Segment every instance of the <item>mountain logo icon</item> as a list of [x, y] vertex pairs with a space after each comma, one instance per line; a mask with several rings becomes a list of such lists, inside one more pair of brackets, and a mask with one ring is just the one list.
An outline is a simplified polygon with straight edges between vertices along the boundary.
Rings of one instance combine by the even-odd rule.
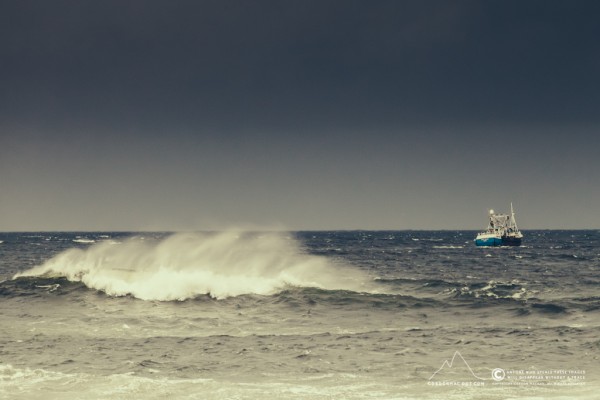
[[449, 378], [455, 381], [458, 376], [464, 379], [471, 376], [478, 380], [484, 381], [488, 379], [480, 377], [476, 374], [465, 359], [460, 353], [460, 352], [456, 350], [453, 356], [450, 360], [445, 359], [440, 368], [431, 375], [428, 381], [437, 380], [445, 380]]

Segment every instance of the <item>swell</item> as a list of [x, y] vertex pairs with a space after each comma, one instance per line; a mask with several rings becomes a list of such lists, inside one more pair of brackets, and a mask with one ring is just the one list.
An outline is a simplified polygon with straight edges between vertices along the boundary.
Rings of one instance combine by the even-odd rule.
[[296, 307], [315, 306], [321, 305], [331, 307], [351, 308], [362, 307], [384, 309], [393, 309], [431, 307], [441, 309], [446, 307], [446, 302], [428, 297], [419, 297], [407, 295], [395, 294], [379, 293], [357, 292], [345, 290], [324, 290], [316, 288], [290, 288], [279, 293], [273, 297], [276, 302]]
[[[250, 293], [218, 299], [208, 294], [198, 294], [183, 301], [201, 306], [207, 302], [216, 302], [225, 308], [252, 307], [260, 307], [264, 305], [276, 305], [292, 309], [303, 310], [318, 306], [328, 307], [338, 307], [347, 309], [366, 308], [395, 309], [410, 308], [433, 307], [441, 309], [446, 306], [444, 302], [429, 298], [422, 298], [404, 295], [361, 292], [347, 290], [325, 289], [314, 287], [304, 287], [286, 286], [276, 293], [268, 295]], [[51, 297], [63, 297], [74, 300], [91, 293], [99, 293], [105, 296], [95, 297], [96, 301], [101, 301], [102, 297], [109, 300], [114, 296], [107, 295], [102, 291], [92, 289], [81, 282], [73, 282], [64, 277], [22, 276], [15, 279], [0, 283], [0, 298], [7, 299], [25, 297], [46, 300]]]
[[547, 298], [538, 291], [530, 288], [528, 284], [517, 280], [509, 281], [492, 280], [488, 281], [449, 281], [441, 279], [406, 279], [402, 278], [386, 279], [378, 278], [377, 282], [400, 293], [409, 293], [417, 298], [423, 299], [429, 297], [428, 303], [433, 304], [430, 300], [436, 299], [439, 308], [465, 307], [482, 309], [487, 308], [499, 308], [514, 312], [518, 316], [524, 316], [535, 314], [547, 317], [558, 317], [577, 311], [585, 313], [600, 311], [600, 298], [596, 296], [562, 297], [557, 299]]
[[[468, 295], [433, 297], [426, 293], [412, 295], [360, 292], [348, 290], [331, 290], [312, 287], [302, 287], [286, 286], [276, 293], [268, 295], [254, 294], [242, 294], [237, 296], [218, 299], [208, 294], [198, 294], [185, 300], [188, 304], [202, 307], [208, 302], [217, 302], [224, 308], [254, 307], [259, 308], [271, 305], [305, 312], [315, 307], [337, 308], [344, 309], [387, 310], [401, 313], [405, 311], [423, 309], [435, 310], [434, 313], [455, 309], [466, 308], [503, 310], [518, 318], [536, 315], [547, 318], [560, 318], [576, 312], [587, 313], [596, 313], [600, 311], [600, 297], [583, 297], [565, 298], [558, 300], [546, 300], [533, 297], [526, 299], [520, 299], [512, 297], [476, 297]], [[74, 301], [92, 293], [104, 293], [100, 291], [91, 289], [81, 282], [73, 282], [63, 277], [21, 277], [0, 283], [0, 299], [23, 298], [37, 299], [45, 301], [53, 297], [63, 297]], [[111, 296], [94, 297], [95, 301], [110, 300]]]

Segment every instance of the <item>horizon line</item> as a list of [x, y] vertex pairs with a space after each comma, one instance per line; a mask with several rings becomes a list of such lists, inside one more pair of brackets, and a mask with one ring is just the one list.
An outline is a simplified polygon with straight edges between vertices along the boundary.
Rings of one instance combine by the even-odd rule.
[[[235, 231], [258, 232], [354, 232], [358, 231], [375, 232], [403, 232], [407, 231], [424, 232], [440, 231], [441, 232], [453, 231], [474, 232], [481, 231], [481, 229], [463, 228], [406, 228], [402, 229], [394, 228], [378, 228], [374, 229], [368, 228], [337, 228], [297, 229], [259, 228], [217, 228], [215, 229], [144, 229], [140, 230], [130, 229], [97, 229], [93, 230], [87, 229], [64, 229], [52, 230], [42, 229], [4, 230], [0, 230], [0, 233], [90, 233], [99, 232], [103, 233], [107, 232], [122, 233], [172, 233], [195, 232], [214, 232]], [[589, 231], [600, 230], [600, 228], [532, 228], [530, 229], [521, 229], [522, 232], [533, 231]]]

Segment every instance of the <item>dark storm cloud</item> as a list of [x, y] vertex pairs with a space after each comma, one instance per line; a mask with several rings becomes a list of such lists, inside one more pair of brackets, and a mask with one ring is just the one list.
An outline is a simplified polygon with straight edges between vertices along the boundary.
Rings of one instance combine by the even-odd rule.
[[599, 55], [597, 42], [600, 32], [596, 19], [600, 8], [595, 2], [501, 1], [410, 1], [333, 1], [174, 1], [102, 1], [18, 1], [2, 3], [2, 104], [4, 120], [35, 117], [46, 123], [79, 118], [96, 124], [146, 120], [151, 124], [180, 121], [192, 124], [283, 126], [313, 124], [362, 124], [430, 121], [493, 120], [597, 121]]

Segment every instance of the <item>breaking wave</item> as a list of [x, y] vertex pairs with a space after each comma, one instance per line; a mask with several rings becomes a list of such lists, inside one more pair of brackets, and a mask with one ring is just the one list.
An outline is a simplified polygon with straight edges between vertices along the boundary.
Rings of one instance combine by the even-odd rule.
[[105, 242], [96, 243], [85, 249], [72, 248], [61, 253], [41, 265], [15, 275], [15, 279], [21, 277], [64, 277], [71, 281], [83, 282], [87, 287], [99, 290], [113, 296], [130, 295], [143, 300], [183, 300], [207, 294], [219, 299], [250, 293], [264, 295], [275, 294], [288, 286], [311, 287], [332, 290], [368, 291], [371, 284], [367, 275], [350, 267], [334, 265], [323, 257], [302, 253], [294, 239], [273, 233], [264, 234], [237, 232], [224, 232], [211, 234], [191, 233], [179, 233], [158, 241], [148, 241], [132, 238], [118, 245]]

